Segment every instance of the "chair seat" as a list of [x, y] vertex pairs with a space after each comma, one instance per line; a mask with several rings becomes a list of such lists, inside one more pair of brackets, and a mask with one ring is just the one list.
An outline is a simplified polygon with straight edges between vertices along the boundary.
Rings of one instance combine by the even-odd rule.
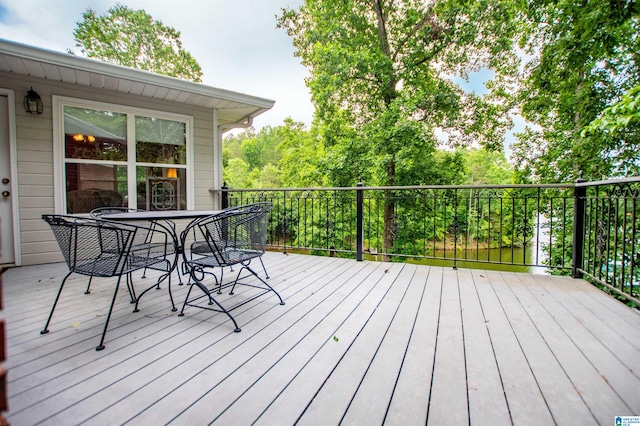
[[187, 260], [187, 263], [204, 267], [217, 267], [230, 266], [247, 261], [260, 256], [264, 253], [258, 250], [235, 249], [231, 248], [219, 252], [214, 256], [209, 256]]
[[141, 255], [137, 255], [133, 253], [128, 256], [128, 269], [132, 271], [138, 270], [143, 268], [152, 269], [165, 272], [170, 272], [172, 268], [171, 262], [170, 262], [163, 257], [152, 258], [147, 256]]
[[95, 259], [88, 259], [76, 261], [75, 265], [72, 267], [73, 271], [80, 274], [101, 277], [112, 277], [121, 273], [122, 269], [120, 264], [122, 260], [121, 253], [117, 253], [107, 253]]

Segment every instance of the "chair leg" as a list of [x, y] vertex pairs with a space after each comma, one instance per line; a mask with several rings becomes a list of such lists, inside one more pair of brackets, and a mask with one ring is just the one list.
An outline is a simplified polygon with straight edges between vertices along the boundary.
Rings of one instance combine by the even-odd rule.
[[90, 276], [89, 279], [88, 283], [87, 288], [84, 294], [90, 294], [90, 287], [92, 280], [93, 276]]
[[138, 298], [136, 297], [135, 290], [133, 285], [132, 272], [128, 273], [126, 278], [127, 288], [131, 299], [129, 303], [133, 304], [135, 303], [137, 307], [137, 302]]
[[104, 329], [101, 338], [99, 345], [96, 347], [96, 351], [100, 351], [105, 348], [104, 341], [106, 333], [112, 312], [115, 302], [120, 283], [122, 276], [118, 276], [118, 278], [109, 310], [106, 320]]
[[52, 318], [55, 308], [57, 304], [63, 288], [65, 283], [67, 279], [72, 273], [71, 270], [64, 278], [61, 284], [56, 297], [49, 316], [43, 330], [41, 330], [40, 334], [46, 334], [49, 332], [48, 327]]
[[230, 295], [233, 295], [234, 290], [239, 278], [242, 272], [242, 270], [246, 269], [247, 270], [265, 285], [269, 288], [269, 290], [276, 294], [280, 301], [280, 305], [285, 305], [285, 303], [277, 291], [264, 280], [261, 278], [259, 276], [254, 270], [247, 265], [243, 265], [233, 285], [231, 290]]
[[261, 257], [259, 257], [259, 259], [262, 265], [263, 269], [265, 273], [266, 278], [268, 279], [270, 278], [267, 271], [263, 261]]
[[222, 294], [222, 285], [224, 274], [224, 268], [220, 268], [220, 280], [218, 281], [217, 278], [214, 274], [212, 274], [216, 279], [218, 282], [218, 290], [218, 294]]
[[168, 290], [172, 307], [172, 312], [176, 312], [177, 311], [172, 294], [171, 287], [171, 272], [169, 272], [168, 283]]
[[136, 298], [135, 302], [135, 306], [133, 312], [139, 312], [138, 306], [140, 299], [141, 301], [142, 296], [152, 289], [159, 289], [159, 283], [166, 278], [168, 279], [168, 290], [170, 298], [172, 305], [172, 313], [177, 311], [172, 294], [171, 287], [171, 272], [168, 272], [160, 277], [157, 284], [150, 287], [145, 290]]
[[[189, 301], [189, 297], [192, 289], [195, 285], [202, 290], [209, 298], [209, 304], [213, 304], [217, 305], [221, 312], [225, 313], [229, 317], [233, 323], [235, 327], [234, 332], [240, 332], [241, 330], [233, 316], [217, 301], [211, 296], [211, 293], [207, 287], [198, 280], [197, 280], [192, 271], [191, 278], [195, 281], [190, 287], [184, 302], [181, 312], [177, 316], [184, 316], [184, 309], [187, 305]], [[219, 281], [219, 285], [221, 285], [221, 281]]]
[[186, 306], [189, 299], [190, 294], [193, 288], [193, 285], [195, 284], [190, 284], [189, 287], [189, 289], [184, 302], [181, 310], [178, 316], [184, 316], [184, 310]]

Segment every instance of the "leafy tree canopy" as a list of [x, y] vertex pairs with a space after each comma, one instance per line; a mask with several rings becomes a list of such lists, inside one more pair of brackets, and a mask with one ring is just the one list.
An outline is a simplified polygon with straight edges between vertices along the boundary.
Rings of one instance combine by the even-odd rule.
[[317, 124], [333, 169], [328, 169], [333, 184], [352, 182], [360, 176], [370, 184], [398, 185], [424, 183], [430, 171], [424, 168], [438, 143], [437, 133], [446, 132], [452, 145], [476, 142], [493, 147], [502, 147], [502, 136], [510, 122], [503, 107], [494, 95], [504, 89], [505, 80], [489, 84], [492, 94], [483, 98], [463, 92], [448, 76], [463, 75], [484, 66], [499, 70], [499, 75], [511, 75], [517, 62], [512, 53], [514, 28], [511, 18], [515, 12], [510, 2], [487, 0], [473, 2], [454, 0], [437, 1], [407, 0], [307, 0], [299, 10], [283, 10], [278, 24], [292, 36], [296, 52], [311, 74], [307, 82], [316, 108]]
[[312, 132], [305, 129], [304, 123], [294, 121], [290, 118], [286, 118], [282, 126], [273, 127], [267, 126], [257, 132], [252, 128], [236, 136], [225, 138], [223, 145], [223, 179], [229, 187], [238, 188], [309, 187], [327, 186], [326, 174], [321, 171], [324, 157], [324, 151]]
[[[519, 142], [512, 146], [522, 179], [550, 182], [573, 180], [583, 173], [586, 179], [598, 179], [632, 172], [638, 175], [637, 151], [640, 145], [637, 121], [623, 119], [615, 125], [612, 117], [625, 108], [609, 109], [599, 122], [603, 131], [593, 131], [588, 137], [584, 130], [604, 110], [619, 101], [624, 101], [624, 94], [640, 83], [640, 36], [640, 28], [638, 3], [634, 1], [602, 0], [529, 1], [523, 15], [522, 47], [535, 58], [528, 66], [523, 77], [524, 85], [520, 95], [523, 116], [535, 125], [519, 136]], [[621, 132], [620, 123], [631, 126]], [[610, 124], [617, 128], [614, 133]]]
[[461, 150], [461, 154], [464, 159], [465, 171], [465, 184], [479, 185], [482, 184], [510, 184], [514, 183], [514, 178], [513, 171], [504, 154], [505, 153], [483, 149], [474, 148], [470, 149]]
[[[98, 15], [90, 8], [82, 15], [83, 21], [79, 22], [74, 32], [76, 45], [85, 56], [121, 65], [201, 83], [202, 72], [200, 66], [190, 53], [183, 49], [180, 39], [180, 32], [155, 20], [143, 10], [134, 10], [117, 3], [103, 15]], [[71, 49], [67, 53], [74, 54]]]

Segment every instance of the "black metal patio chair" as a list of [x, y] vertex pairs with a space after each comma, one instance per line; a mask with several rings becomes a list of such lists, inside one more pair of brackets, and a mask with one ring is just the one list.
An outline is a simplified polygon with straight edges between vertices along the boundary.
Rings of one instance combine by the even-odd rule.
[[[192, 281], [179, 316], [183, 316], [185, 307], [190, 306], [225, 313], [235, 325], [235, 332], [242, 331], [230, 312], [271, 291], [278, 297], [280, 304], [284, 306], [284, 301], [276, 291], [250, 267], [251, 260], [261, 257], [265, 252], [268, 214], [272, 207], [272, 203], [256, 203], [225, 210], [214, 215], [192, 221], [181, 234], [182, 246], [192, 248], [183, 252], [183, 262], [190, 275]], [[224, 302], [218, 301], [212, 294], [222, 295], [222, 289], [231, 288], [229, 295], [233, 295], [237, 285], [247, 286], [252, 290], [234, 298], [225, 298]], [[223, 283], [223, 268], [240, 264], [240, 269], [235, 279], [231, 282]], [[200, 289], [203, 293], [190, 297], [194, 287]], [[213, 286], [209, 286], [203, 282], [208, 276], [212, 277]], [[187, 238], [195, 234], [194, 240], [188, 245]], [[213, 272], [217, 267], [220, 272], [220, 278]], [[225, 308], [222, 303], [232, 305]], [[244, 270], [250, 273], [242, 276]]]
[[[180, 237], [182, 247], [186, 250], [185, 242], [189, 239], [189, 233], [192, 234], [191, 242], [187, 252], [191, 257], [196, 256], [212, 256], [210, 245], [204, 237], [198, 238], [198, 228], [197, 223], [201, 221], [207, 220], [210, 216], [205, 216], [193, 220], [188, 227], [183, 230]], [[241, 211], [247, 208], [248, 205], [243, 205], [241, 206], [231, 207], [222, 211], [226, 214], [232, 211]], [[189, 275], [189, 265], [186, 263], [182, 263], [182, 275]], [[261, 256], [258, 258], [264, 271], [266, 279], [270, 278]], [[230, 271], [233, 272], [233, 265], [229, 265]], [[221, 268], [221, 274], [223, 271]]]
[[42, 217], [50, 226], [66, 261], [69, 271], [62, 281], [49, 316], [41, 334], [49, 333], [48, 328], [65, 283], [72, 273], [93, 277], [117, 277], [116, 285], [100, 342], [96, 350], [104, 349], [104, 340], [122, 277], [125, 274], [130, 294], [136, 304], [135, 313], [137, 310], [139, 297], [136, 298], [130, 274], [144, 268], [149, 268], [163, 271], [170, 270], [171, 265], [167, 257], [167, 247], [170, 247], [168, 234], [157, 229], [153, 230], [154, 238], [153, 243], [146, 243], [151, 228], [125, 223], [112, 222], [93, 218], [78, 217], [66, 215], [43, 215]]

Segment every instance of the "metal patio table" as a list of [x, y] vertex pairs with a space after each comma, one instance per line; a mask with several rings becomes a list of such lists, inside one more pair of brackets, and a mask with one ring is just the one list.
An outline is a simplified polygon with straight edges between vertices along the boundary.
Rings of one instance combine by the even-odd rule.
[[[159, 278], [158, 283], [158, 289], [160, 283], [171, 275], [177, 268], [183, 249], [180, 243], [180, 238], [177, 233], [176, 229], [175, 220], [186, 219], [192, 219], [209, 216], [220, 213], [223, 210], [170, 210], [146, 211], [140, 211], [104, 214], [101, 219], [112, 221], [130, 222], [133, 221], [143, 221], [152, 222], [157, 224], [168, 230], [173, 240], [175, 251], [175, 257], [170, 270], [167, 274]], [[169, 278], [168, 283], [168, 290], [172, 306], [173, 313], [177, 311], [173, 298], [171, 288], [171, 281]], [[178, 269], [178, 277], [181, 286], [183, 284]], [[163, 221], [170, 226], [159, 225], [160, 221]], [[142, 297], [143, 293], [138, 298]]]

